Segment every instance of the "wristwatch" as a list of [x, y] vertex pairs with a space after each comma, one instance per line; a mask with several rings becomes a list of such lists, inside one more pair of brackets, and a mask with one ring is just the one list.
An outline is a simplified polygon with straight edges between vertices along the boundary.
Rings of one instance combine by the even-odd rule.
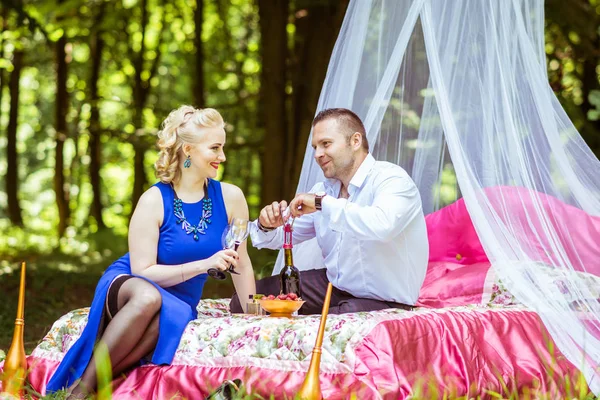
[[326, 193], [324, 192], [318, 192], [316, 193], [315, 194], [315, 206], [316, 210], [322, 210], [322, 198], [326, 196]]

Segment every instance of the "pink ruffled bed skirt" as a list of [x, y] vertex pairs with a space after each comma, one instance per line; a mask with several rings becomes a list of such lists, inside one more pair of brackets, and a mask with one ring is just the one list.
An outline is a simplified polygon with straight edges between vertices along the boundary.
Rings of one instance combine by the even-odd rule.
[[[537, 314], [520, 308], [490, 309], [461, 307], [442, 311], [417, 310], [401, 318], [382, 319], [354, 350], [354, 368], [344, 373], [321, 373], [322, 394], [329, 399], [347, 399], [354, 393], [360, 399], [402, 399], [420, 391], [425, 398], [445, 391], [457, 396], [485, 394], [489, 390], [509, 396], [515, 388], [518, 392], [539, 390], [553, 398], [565, 397], [566, 379], [572, 388], [577, 381], [578, 370], [555, 349]], [[239, 378], [255, 393], [267, 398], [271, 395], [280, 398], [293, 396], [303, 382], [308, 362], [264, 360], [265, 366], [250, 366], [240, 357], [214, 358], [214, 365], [181, 365], [161, 366], [147, 365], [136, 369], [125, 378], [119, 378], [114, 383], [114, 399], [170, 399], [177, 394], [188, 399], [201, 399], [225, 380]], [[59, 363], [55, 360], [29, 357], [29, 381], [36, 390], [45, 394], [45, 384]], [[508, 394], [503, 389], [504, 384], [511, 390]]]
[[[131, 399], [141, 400], [152, 399], [202, 399], [227, 379], [242, 379], [246, 385], [252, 388], [252, 392], [267, 397], [272, 394], [277, 398], [291, 397], [303, 383], [305, 372], [299, 371], [286, 371], [244, 366], [223, 368], [219, 367], [184, 365], [173, 365], [167, 366], [145, 365], [134, 370], [125, 378], [118, 378], [113, 383], [113, 398], [126, 400]], [[321, 373], [321, 388], [325, 398], [332, 399], [348, 398], [342, 393], [356, 393], [359, 399], [379, 399], [376, 388], [370, 387], [351, 374], [335, 374]], [[32, 387], [45, 395], [45, 386], [54, 371], [58, 366], [58, 361], [28, 357], [28, 366], [30, 370], [28, 380]]]

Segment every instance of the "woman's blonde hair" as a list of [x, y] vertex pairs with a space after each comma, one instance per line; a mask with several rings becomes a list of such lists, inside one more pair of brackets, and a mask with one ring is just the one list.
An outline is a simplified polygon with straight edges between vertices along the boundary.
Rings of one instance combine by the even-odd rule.
[[159, 154], [158, 159], [155, 164], [156, 176], [164, 183], [177, 182], [181, 176], [180, 164], [184, 156], [182, 149], [183, 145], [187, 143], [195, 143], [199, 142], [201, 135], [201, 128], [224, 128], [225, 124], [222, 117], [218, 111], [212, 108], [198, 109], [188, 105], [184, 105], [173, 111], [169, 114], [162, 124], [162, 128], [158, 133], [158, 142]]

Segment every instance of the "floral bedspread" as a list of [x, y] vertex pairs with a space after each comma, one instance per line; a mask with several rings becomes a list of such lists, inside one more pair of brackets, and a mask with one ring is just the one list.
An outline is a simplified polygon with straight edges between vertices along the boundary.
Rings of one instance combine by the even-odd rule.
[[[220, 366], [253, 365], [270, 366], [293, 370], [300, 368], [298, 361], [309, 360], [314, 346], [321, 316], [299, 316], [293, 319], [281, 318], [272, 318], [265, 316], [233, 315], [228, 312], [228, 298], [217, 300], [202, 300], [198, 306], [198, 318], [188, 324], [174, 358], [173, 365], [197, 365]], [[489, 305], [474, 305], [441, 309], [418, 308], [412, 311], [407, 311], [399, 309], [328, 316], [323, 344], [322, 367], [323, 371], [336, 372], [352, 371], [355, 364], [355, 355], [354, 350], [379, 322], [393, 320], [399, 320], [429, 313], [460, 312], [487, 312], [507, 309], [526, 310], [517, 304], [512, 306], [488, 304]], [[81, 334], [87, 320], [88, 308], [82, 308], [70, 312], [59, 319], [32, 353], [34, 357], [60, 360]]]

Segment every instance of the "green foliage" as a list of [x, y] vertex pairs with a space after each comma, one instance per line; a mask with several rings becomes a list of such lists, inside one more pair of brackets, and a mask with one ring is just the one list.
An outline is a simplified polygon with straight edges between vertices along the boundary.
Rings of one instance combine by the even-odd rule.
[[589, 103], [595, 107], [594, 109], [589, 110], [587, 114], [587, 118], [591, 121], [596, 121], [600, 120], [600, 90], [592, 90], [589, 95]]
[[575, 0], [567, 2], [559, 0], [547, 0], [545, 6], [546, 15], [545, 32], [545, 49], [548, 66], [548, 75], [550, 83], [562, 105], [578, 130], [596, 155], [600, 157], [600, 132], [598, 108], [598, 95], [596, 91], [600, 90], [598, 47], [599, 42], [600, 10], [596, 0]]
[[108, 350], [108, 348], [104, 342], [99, 342], [94, 351], [94, 355], [96, 362], [97, 373], [98, 389], [97, 400], [110, 400], [112, 397], [112, 381], [113, 377], [110, 356]]
[[[55, 2], [45, 1], [27, 4], [24, 10], [42, 26], [48, 35], [14, 29], [4, 32], [5, 66], [10, 69], [10, 61], [17, 43], [25, 45], [27, 63], [21, 81], [21, 96], [19, 133], [20, 193], [23, 208], [36, 215], [42, 209], [49, 211], [43, 220], [46, 225], [56, 226], [52, 181], [54, 174], [55, 75], [52, 64], [54, 42], [65, 34], [69, 41], [67, 46], [69, 107], [68, 113], [69, 131], [65, 151], [66, 175], [75, 219], [72, 224], [78, 229], [87, 226], [91, 195], [91, 189], [87, 171], [89, 164], [88, 144], [90, 109], [89, 78], [90, 70], [90, 36], [93, 29], [103, 29], [102, 37], [106, 43], [99, 82], [100, 98], [100, 123], [104, 132], [102, 177], [106, 218], [110, 227], [122, 233], [126, 230], [133, 180], [133, 139], [148, 136], [148, 143], [152, 143], [161, 122], [171, 110], [184, 103], [194, 103], [193, 87], [196, 77], [194, 34], [194, 3], [181, 1], [174, 3], [148, 2], [148, 24], [142, 36], [140, 2], [102, 1], [89, 2], [70, 0], [56, 7]], [[260, 182], [259, 169], [251, 167], [259, 163], [258, 152], [245, 146], [246, 143], [259, 143], [262, 134], [257, 122], [257, 97], [260, 84], [257, 72], [260, 68], [258, 18], [254, 1], [238, 0], [231, 4], [207, 2], [203, 27], [206, 105], [219, 108], [228, 122], [230, 136], [228, 143], [233, 149], [227, 153], [229, 160], [225, 167], [228, 180], [242, 187], [248, 195], [253, 214], [257, 212]], [[135, 64], [137, 57], [143, 57], [141, 77], [150, 94], [143, 110], [142, 126], [136, 126], [132, 112], [135, 107], [133, 95]], [[9, 106], [9, 96], [3, 96], [0, 129], [7, 126]], [[147, 156], [146, 173], [151, 177], [156, 153], [152, 152]], [[105, 10], [100, 26], [93, 26], [102, 6]], [[5, 173], [5, 155], [2, 151], [0, 173]], [[6, 209], [6, 197], [0, 197], [1, 210]], [[154, 76], [150, 77], [155, 60], [158, 64]], [[30, 220], [33, 216], [25, 215], [24, 220]], [[0, 149], [6, 144], [0, 141]], [[141, 54], [143, 36], [144, 50]]]
[[[97, 222], [89, 216], [94, 193], [89, 177], [90, 159], [89, 148], [91, 107], [90, 86], [92, 35], [98, 30], [105, 44], [99, 78], [100, 125], [102, 129], [102, 164], [100, 172], [104, 222], [117, 235], [125, 237], [132, 206], [134, 144], [143, 138], [144, 143], [152, 144], [161, 122], [171, 110], [181, 104], [195, 102], [194, 86], [197, 78], [194, 11], [196, 3], [180, 0], [173, 2], [147, 1], [147, 29], [142, 29], [142, 2], [135, 0], [67, 0], [57, 6], [55, 1], [24, 1], [23, 8], [10, 10], [7, 15], [7, 29], [2, 34], [4, 57], [0, 58], [0, 67], [6, 79], [11, 70], [14, 51], [23, 48], [26, 60], [21, 79], [18, 136], [19, 174], [19, 194], [27, 235], [10, 227], [6, 219], [7, 197], [0, 191], [0, 226], [7, 235], [0, 239], [0, 249], [6, 249], [11, 254], [38, 246], [44, 252], [57, 248], [77, 246], [75, 237], [88, 238], [98, 230]], [[204, 77], [206, 105], [220, 109], [228, 123], [227, 162], [221, 172], [222, 179], [240, 186], [246, 195], [253, 218], [260, 209], [262, 124], [259, 119], [260, 59], [260, 29], [256, 2], [248, 0], [204, 2], [202, 34]], [[589, 88], [583, 80], [583, 69], [595, 55], [589, 52], [590, 44], [597, 39], [598, 19], [577, 14], [561, 2], [549, 1], [547, 6], [546, 49], [550, 82], [577, 126], [589, 128], [600, 117], [598, 80]], [[69, 97], [67, 117], [69, 129], [65, 147], [65, 173], [72, 218], [67, 238], [60, 241], [54, 237], [58, 219], [54, 195], [56, 76], [54, 65], [54, 45], [59, 37], [67, 37], [68, 89]], [[142, 56], [140, 76], [149, 94], [142, 111], [141, 126], [137, 126], [134, 116], [134, 87], [136, 60]], [[438, 191], [445, 205], [457, 192], [452, 177], [447, 176]], [[9, 98], [5, 80], [0, 112], [0, 132], [8, 124]], [[406, 109], [410, 129], [417, 130], [421, 119], [405, 105], [393, 104], [394, 109]], [[156, 152], [151, 148], [145, 159], [146, 176], [152, 177]], [[5, 139], [0, 136], [0, 175], [6, 174]], [[582, 130], [583, 135], [598, 135], [598, 128]], [[578, 21], [579, 25], [565, 23], [558, 15]], [[290, 22], [288, 30], [292, 39], [296, 27]], [[24, 18], [35, 21], [34, 25], [18, 23]], [[590, 7], [586, 0], [576, 0], [581, 7]], [[586, 101], [592, 106], [584, 114], [582, 106]], [[95, 246], [90, 242], [78, 245]]]

